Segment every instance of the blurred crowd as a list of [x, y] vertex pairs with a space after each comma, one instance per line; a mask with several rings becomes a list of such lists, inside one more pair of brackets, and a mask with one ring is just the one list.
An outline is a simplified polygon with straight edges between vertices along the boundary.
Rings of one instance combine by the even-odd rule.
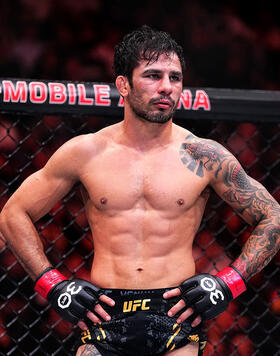
[[112, 60], [114, 46], [124, 34], [143, 24], [147, 24], [158, 29], [169, 31], [183, 47], [189, 63], [185, 76], [185, 85], [194, 86], [280, 90], [280, 28], [277, 17], [276, 5], [272, 1], [256, 2], [252, 5], [236, 0], [227, 1], [179, 0], [175, 2], [160, 0], [134, 2], [115, 0], [110, 1], [94, 0], [56, 0], [2, 0], [0, 6], [1, 30], [2, 34], [0, 42], [0, 77], [14, 77], [87, 81], [113, 81]]

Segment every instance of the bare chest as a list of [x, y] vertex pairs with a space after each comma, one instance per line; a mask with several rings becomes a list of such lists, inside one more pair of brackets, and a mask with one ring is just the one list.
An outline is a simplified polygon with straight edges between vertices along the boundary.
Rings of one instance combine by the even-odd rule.
[[197, 200], [201, 195], [208, 183], [205, 177], [200, 177], [189, 169], [183, 163], [180, 156], [179, 150], [172, 149], [146, 154], [137, 154], [123, 150], [108, 150], [98, 157], [89, 162], [81, 179], [91, 201], [97, 209], [113, 209], [122, 210], [142, 208], [144, 207], [159, 210], [171, 210], [179, 207], [182, 209], [189, 209]]

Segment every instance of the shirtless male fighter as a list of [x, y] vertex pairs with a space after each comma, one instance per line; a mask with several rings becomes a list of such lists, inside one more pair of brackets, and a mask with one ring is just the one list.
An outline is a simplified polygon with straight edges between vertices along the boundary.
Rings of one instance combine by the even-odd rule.
[[[200, 321], [216, 317], [226, 309], [229, 302], [246, 290], [246, 281], [268, 264], [278, 250], [280, 243], [280, 206], [262, 185], [247, 175], [235, 157], [217, 142], [197, 137], [187, 130], [174, 124], [172, 120], [181, 93], [184, 64], [182, 48], [166, 33], [153, 30], [146, 26], [125, 36], [116, 48], [114, 62], [117, 89], [124, 100], [124, 120], [93, 134], [84, 135], [71, 139], [58, 149], [43, 168], [27, 178], [3, 208], [0, 221], [1, 231], [15, 254], [35, 282], [35, 290], [48, 301], [63, 318], [81, 327], [82, 331], [76, 355], [132, 355], [166, 355], [169, 351], [174, 356], [198, 355], [205, 344]], [[34, 223], [48, 212], [58, 200], [67, 194], [76, 182], [80, 182], [87, 216], [94, 240], [94, 256], [90, 281], [79, 279], [68, 280], [53, 267], [46, 257]], [[192, 250], [193, 241], [202, 219], [209, 193], [210, 186], [246, 221], [255, 227], [238, 258], [216, 275], [196, 274]]]

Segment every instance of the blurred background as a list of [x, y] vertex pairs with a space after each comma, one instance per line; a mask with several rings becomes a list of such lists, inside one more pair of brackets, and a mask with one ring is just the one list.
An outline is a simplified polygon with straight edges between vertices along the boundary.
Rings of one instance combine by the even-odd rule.
[[185, 76], [185, 85], [196, 86], [276, 90], [280, 88], [280, 32], [277, 2], [271, 0], [263, 1], [246, 2], [239, 0], [220, 1], [178, 0], [174, 2], [163, 0], [142, 1], [137, 2], [114, 0], [110, 1], [98, 0], [56, 0], [1, 0], [0, 7], [1, 30], [0, 51], [0, 75], [4, 76], [54, 79], [100, 81], [113, 81], [112, 58], [114, 46], [124, 34], [143, 24], [148, 24], [158, 29], [169, 31], [183, 47], [190, 64]]
[[[155, 0], [136, 2], [129, 1], [75, 0], [1, 0], [0, 5], [1, 34], [0, 39], [0, 78], [26, 78], [58, 80], [110, 82], [114, 80], [112, 65], [114, 46], [126, 33], [144, 24], [169, 32], [183, 47], [189, 64], [184, 77], [184, 85], [188, 87], [239, 88], [243, 89], [280, 90], [280, 22], [277, 10], [277, 2], [268, 0], [264, 2], [179, 0], [175, 2]], [[0, 236], [0, 355], [6, 356], [33, 355], [70, 355], [77, 330], [60, 318], [33, 290], [33, 283], [7, 247], [4, 238]], [[205, 355], [280, 356], [280, 316], [279, 279], [280, 253], [263, 271], [250, 280], [247, 292], [231, 304], [227, 311], [205, 326], [209, 339]], [[35, 116], [6, 114], [0, 113], [0, 210], [14, 191], [26, 177], [42, 167], [53, 152], [63, 143], [75, 135], [96, 131], [122, 118], [113, 118], [48, 115]], [[264, 184], [274, 197], [280, 202], [280, 122], [238, 122], [201, 120], [198, 113], [198, 120], [180, 120], [176, 122], [200, 136], [212, 138], [222, 143], [235, 154], [250, 175]], [[93, 254], [93, 247], [78, 187], [53, 208], [37, 225], [49, 259], [64, 275], [88, 278]], [[213, 194], [210, 200], [194, 246], [197, 271], [214, 273], [226, 266], [238, 255], [251, 230], [236, 214]]]

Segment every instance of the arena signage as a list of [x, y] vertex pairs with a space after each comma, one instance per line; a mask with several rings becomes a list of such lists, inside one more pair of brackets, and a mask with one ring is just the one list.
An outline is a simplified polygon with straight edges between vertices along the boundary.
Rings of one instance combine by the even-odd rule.
[[107, 106], [111, 105], [110, 94], [110, 86], [103, 84], [93, 84], [94, 98], [89, 96], [87, 88], [85, 84], [79, 83], [76, 84], [72, 83], [47, 82], [33, 81], [28, 82], [24, 81], [18, 81], [14, 82], [10, 80], [2, 80], [3, 102], [10, 103], [25, 103], [29, 100], [32, 104], [42, 104], [46, 103], [50, 104], [89, 105], [100, 105]]
[[[26, 115], [48, 114], [55, 115], [90, 115], [115, 118], [118, 120], [123, 117], [123, 99], [119, 94], [114, 84], [108, 83], [84, 82], [56, 81], [36, 80], [16, 78], [0, 78], [0, 113], [16, 113]], [[198, 120], [207, 119], [235, 121], [279, 121], [280, 103], [280, 91], [274, 91], [231, 89], [211, 88], [183, 88], [174, 119], [191, 119]]]
[[[123, 107], [123, 99], [117, 92], [116, 88], [112, 85], [101, 83], [88, 83], [60, 82], [29, 80], [9, 80], [1, 80], [1, 98], [3, 104], [33, 104], [83, 106], [101, 106], [105, 107], [117, 105], [119, 107]], [[209, 98], [205, 90], [200, 89], [193, 92], [189, 89], [184, 89], [178, 104], [178, 110], [204, 110], [209, 111], [211, 107]]]

